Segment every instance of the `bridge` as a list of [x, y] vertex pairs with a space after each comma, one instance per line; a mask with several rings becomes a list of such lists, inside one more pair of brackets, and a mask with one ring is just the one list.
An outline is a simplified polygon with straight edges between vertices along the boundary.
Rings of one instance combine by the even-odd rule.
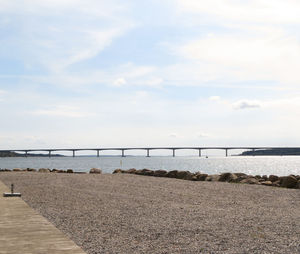
[[172, 156], [175, 157], [177, 150], [197, 150], [200, 158], [203, 150], [224, 150], [226, 158], [228, 155], [228, 150], [250, 150], [254, 152], [256, 150], [279, 149], [300, 149], [300, 147], [246, 147], [240, 146], [242, 147], [135, 147], [113, 148], [72, 148], [60, 149], [62, 148], [56, 149], [18, 149], [4, 150], [0, 150], [0, 152], [19, 152], [24, 153], [25, 157], [31, 152], [47, 152], [50, 158], [54, 151], [55, 152], [68, 151], [72, 152], [72, 156], [75, 157], [77, 151], [95, 151], [98, 158], [101, 151], [121, 151], [120, 156], [125, 157], [125, 151], [134, 150], [146, 150], [146, 157], [150, 157], [150, 151], [157, 150], [172, 150]]

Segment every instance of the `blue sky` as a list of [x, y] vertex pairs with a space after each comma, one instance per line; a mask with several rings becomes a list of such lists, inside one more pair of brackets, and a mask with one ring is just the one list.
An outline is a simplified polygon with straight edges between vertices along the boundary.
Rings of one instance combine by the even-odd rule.
[[67, 147], [161, 146], [218, 146], [253, 145], [300, 146], [300, 77], [299, 73], [300, 59], [300, 2], [292, 0], [254, 0], [250, 1], [238, 0], [149, 0], [145, 1], [63, 0], [23, 1], [0, 0], [0, 104], [1, 122], [0, 149]]

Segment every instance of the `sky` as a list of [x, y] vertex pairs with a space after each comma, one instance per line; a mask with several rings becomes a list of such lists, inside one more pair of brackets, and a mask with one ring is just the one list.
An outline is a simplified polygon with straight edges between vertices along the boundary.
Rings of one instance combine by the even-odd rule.
[[144, 0], [42, 0], [0, 0], [0, 149], [102, 147], [193, 146], [300, 146], [300, 2], [296, 0]]

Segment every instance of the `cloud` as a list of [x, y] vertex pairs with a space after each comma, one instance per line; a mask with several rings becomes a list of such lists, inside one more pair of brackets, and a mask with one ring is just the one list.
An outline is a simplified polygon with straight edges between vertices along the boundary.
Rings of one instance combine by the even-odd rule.
[[113, 85], [119, 87], [124, 85], [128, 83], [127, 82], [124, 78], [120, 78], [116, 79], [113, 83]]
[[79, 108], [75, 107], [65, 106], [66, 105], [62, 105], [60, 106], [56, 106], [52, 108], [54, 109], [42, 109], [31, 112], [32, 114], [37, 115], [43, 116], [58, 117], [78, 118], [86, 117], [94, 115], [93, 113], [87, 112], [82, 112]]
[[257, 101], [243, 100], [239, 100], [241, 101], [238, 101], [232, 104], [233, 108], [238, 110], [239, 109], [244, 109], [259, 108], [261, 107], [261, 103]]
[[212, 96], [208, 98], [210, 99], [208, 100], [214, 101], [218, 101], [222, 98], [219, 96]]
[[127, 15], [127, 11], [124, 5], [117, 0], [110, 1], [80, 0], [71, 1], [67, 0], [59, 1], [43, 1], [29, 0], [23, 3], [19, 1], [16, 2], [4, 0], [0, 4], [0, 13], [10, 20], [6, 23], [7, 29], [12, 30], [11, 34], [5, 34], [2, 38], [2, 52], [10, 52], [12, 48], [17, 48], [18, 52], [17, 57], [29, 68], [38, 69], [42, 67], [51, 72], [61, 72], [72, 65], [92, 58], [98, 55], [116, 39], [123, 35], [135, 26], [133, 20]]
[[299, 16], [300, 6], [299, 1], [291, 0], [275, 0], [271, 1], [265, 0], [240, 1], [230, 0], [222, 0], [224, 1], [217, 0], [203, 1], [195, 0], [177, 0], [178, 8], [178, 12], [187, 12], [199, 14], [202, 14], [202, 21], [207, 19], [207, 15], [216, 20], [221, 20], [229, 22], [251, 22], [273, 24], [300, 24]]

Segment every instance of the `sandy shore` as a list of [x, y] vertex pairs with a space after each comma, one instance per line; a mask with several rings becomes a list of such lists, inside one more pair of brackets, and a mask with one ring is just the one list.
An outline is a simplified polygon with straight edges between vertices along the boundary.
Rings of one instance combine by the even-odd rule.
[[0, 180], [8, 185], [13, 182], [17, 191], [21, 192], [25, 201], [49, 220], [58, 228], [65, 233], [88, 253], [266, 253], [300, 253], [300, 191], [296, 189], [288, 189], [263, 186], [215, 182], [197, 182], [166, 178], [160, 178], [123, 174], [84, 175], [68, 174], [8, 172], [0, 172]]

